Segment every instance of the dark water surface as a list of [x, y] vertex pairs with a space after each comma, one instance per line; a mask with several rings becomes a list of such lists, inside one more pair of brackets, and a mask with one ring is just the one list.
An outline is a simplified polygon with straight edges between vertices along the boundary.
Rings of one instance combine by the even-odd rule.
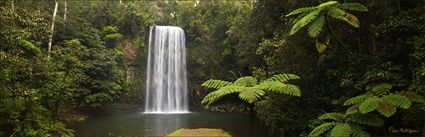
[[267, 131], [265, 127], [260, 125], [258, 121], [255, 121], [252, 128], [250, 124], [250, 118], [248, 115], [224, 113], [202, 112], [195, 112], [184, 114], [145, 114], [141, 112], [134, 113], [125, 113], [106, 116], [92, 117], [86, 121], [75, 126], [76, 132], [76, 136], [86, 137], [99, 136], [164, 136], [178, 128], [221, 128], [228, 132], [235, 137], [260, 137], [267, 136]]

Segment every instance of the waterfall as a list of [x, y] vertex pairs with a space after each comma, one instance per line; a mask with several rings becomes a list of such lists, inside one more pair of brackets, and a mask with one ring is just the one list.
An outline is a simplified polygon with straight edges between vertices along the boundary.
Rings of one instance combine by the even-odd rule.
[[147, 70], [146, 87], [145, 109], [145, 113], [185, 113], [189, 112], [188, 107], [188, 93], [186, 71], [185, 42], [185, 37], [184, 32], [181, 28], [172, 26], [156, 26], [150, 28], [149, 39], [149, 46]]

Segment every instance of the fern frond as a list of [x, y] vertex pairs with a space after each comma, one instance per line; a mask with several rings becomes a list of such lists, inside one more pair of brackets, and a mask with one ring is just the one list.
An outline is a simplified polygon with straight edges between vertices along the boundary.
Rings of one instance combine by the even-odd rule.
[[319, 14], [320, 14], [321, 10], [315, 10], [311, 12], [300, 19], [298, 20], [297, 21], [293, 26], [290, 32], [290, 35], [292, 35], [299, 31], [302, 28], [308, 24], [315, 19], [316, 19]]
[[260, 89], [267, 91], [273, 92], [281, 94], [286, 94], [288, 95], [300, 97], [301, 96], [301, 92], [299, 88], [297, 86], [290, 84], [286, 84], [276, 81], [264, 81], [254, 87]]
[[264, 81], [278, 81], [283, 83], [287, 82], [291, 80], [300, 79], [300, 77], [294, 74], [278, 74], [274, 75], [270, 78], [269, 78]]
[[333, 18], [347, 22], [347, 18], [345, 17], [346, 13], [345, 11], [335, 7], [329, 9], [327, 14], [331, 17]]
[[323, 3], [316, 7], [321, 8], [329, 7], [340, 3], [336, 1], [329, 1], [324, 3]]
[[357, 11], [361, 11], [365, 12], [368, 11], [368, 8], [363, 5], [359, 3], [345, 3], [343, 4], [337, 5], [337, 7], [345, 10]]
[[379, 100], [381, 99], [375, 96], [372, 97], [368, 98], [365, 101], [359, 105], [359, 111], [364, 114], [367, 113], [371, 112], [375, 110], [379, 107]]
[[325, 23], [325, 19], [324, 16], [320, 16], [314, 20], [310, 25], [308, 29], [308, 35], [313, 38], [317, 37], [323, 29], [324, 23]]
[[373, 87], [371, 91], [372, 93], [377, 94], [386, 94], [392, 89], [392, 85], [388, 83], [380, 83], [382, 84], [378, 84]]
[[257, 79], [251, 76], [246, 76], [244, 77], [238, 78], [234, 83], [234, 84], [243, 86], [247, 87], [251, 87], [258, 84], [257, 81]]
[[362, 95], [360, 95], [349, 99], [345, 101], [343, 105], [345, 106], [359, 104], [363, 102], [368, 98], [372, 96], [364, 94]]
[[355, 137], [370, 137], [370, 134], [362, 129], [361, 127], [356, 125], [352, 125], [350, 124], [351, 127], [353, 131], [352, 136]]
[[331, 112], [333, 113], [326, 113], [318, 117], [319, 120], [331, 120], [340, 121], [342, 120], [344, 115], [339, 113]]
[[392, 104], [393, 106], [405, 109], [407, 109], [411, 106], [412, 102], [406, 97], [401, 95], [395, 94], [389, 94], [391, 95], [386, 95], [382, 97], [382, 99]]
[[359, 112], [358, 105], [354, 105], [352, 106], [347, 109], [345, 114], [348, 115], [353, 114]]
[[266, 93], [263, 90], [255, 88], [247, 88], [247, 89], [239, 93], [239, 97], [243, 100], [251, 104], [252, 103], [257, 101]]
[[233, 85], [233, 83], [231, 82], [221, 80], [217, 80], [211, 79], [207, 81], [202, 84], [201, 86], [203, 86], [207, 88], [209, 88], [218, 89], [226, 86]]
[[412, 92], [404, 91], [400, 92], [398, 94], [406, 97], [410, 99], [411, 101], [421, 103], [425, 103], [425, 100], [423, 96], [416, 94]]
[[360, 22], [357, 17], [351, 14], [347, 13], [345, 16], [346, 20], [346, 22], [353, 26], [354, 27], [359, 28], [360, 26]]
[[305, 8], [300, 8], [293, 11], [286, 15], [286, 17], [302, 13], [310, 12], [316, 9], [315, 7], [303, 7]]
[[390, 103], [386, 101], [382, 100], [384, 101], [380, 101], [379, 104], [379, 108], [377, 109], [380, 114], [386, 117], [389, 117], [395, 114], [397, 110], [396, 107], [395, 107]]
[[350, 125], [346, 123], [339, 123], [332, 129], [331, 133], [331, 137], [350, 137], [350, 136], [352, 133], [353, 132]]
[[217, 101], [223, 97], [224, 96], [230, 94], [241, 92], [247, 89], [244, 87], [237, 86], [233, 85], [229, 85], [231, 86], [226, 86], [219, 89], [215, 91], [211, 92], [203, 98], [202, 102], [200, 103], [209, 105]]
[[316, 127], [312, 132], [310, 132], [309, 136], [312, 137], [317, 137], [331, 129], [331, 128], [335, 126], [335, 123], [333, 122], [329, 123], [325, 123], [321, 125]]
[[364, 125], [375, 126], [381, 126], [385, 123], [384, 122], [382, 119], [380, 119], [379, 115], [373, 114], [372, 113], [364, 114], [357, 113], [355, 114], [348, 115], [346, 121], [348, 122], [360, 124]]

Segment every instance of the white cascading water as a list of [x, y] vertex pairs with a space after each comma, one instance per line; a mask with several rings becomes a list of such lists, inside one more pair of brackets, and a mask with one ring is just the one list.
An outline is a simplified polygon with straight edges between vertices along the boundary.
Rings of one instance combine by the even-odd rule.
[[184, 32], [181, 28], [173, 26], [156, 26], [150, 28], [149, 41], [149, 48], [147, 70], [147, 76], [145, 106], [145, 113], [188, 113], [188, 93], [186, 71], [185, 42], [185, 37]]

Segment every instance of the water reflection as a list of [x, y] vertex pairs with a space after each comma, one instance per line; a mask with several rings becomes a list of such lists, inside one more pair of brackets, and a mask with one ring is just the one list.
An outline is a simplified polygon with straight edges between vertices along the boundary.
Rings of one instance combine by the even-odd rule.
[[90, 118], [85, 122], [75, 126], [76, 132], [76, 136], [92, 137], [93, 136], [164, 136], [178, 128], [220, 128], [226, 130], [235, 137], [242, 136], [267, 136], [267, 132], [264, 127], [257, 123], [251, 129], [249, 117], [245, 115], [220, 113], [216, 113], [194, 112], [195, 113], [181, 114], [155, 114], [133, 113], [118, 114], [107, 116]]

